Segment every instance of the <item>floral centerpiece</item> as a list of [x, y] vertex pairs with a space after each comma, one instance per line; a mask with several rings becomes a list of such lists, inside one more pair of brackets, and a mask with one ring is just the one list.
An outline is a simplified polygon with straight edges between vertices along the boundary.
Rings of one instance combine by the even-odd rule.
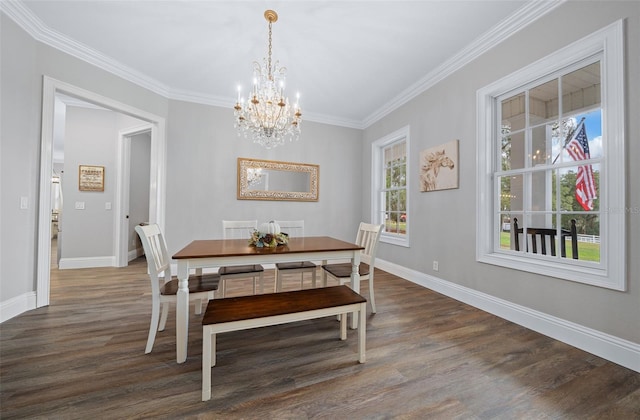
[[256, 230], [252, 232], [249, 244], [256, 247], [261, 248], [265, 247], [270, 248], [288, 244], [288, 235], [285, 233], [281, 233], [279, 225], [273, 221], [261, 225], [260, 231]]
[[269, 248], [276, 247], [282, 245], [286, 245], [288, 242], [288, 235], [285, 233], [266, 233], [254, 230], [249, 241], [250, 245], [255, 246], [259, 248], [265, 247]]

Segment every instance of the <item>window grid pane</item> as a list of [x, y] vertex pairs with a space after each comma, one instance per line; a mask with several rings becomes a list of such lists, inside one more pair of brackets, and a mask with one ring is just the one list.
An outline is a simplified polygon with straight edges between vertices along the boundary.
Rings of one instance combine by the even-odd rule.
[[406, 206], [406, 141], [399, 141], [385, 147], [383, 151], [383, 158], [384, 176], [382, 193], [385, 199], [382, 201], [385, 205], [383, 218], [385, 227], [385, 232], [398, 235], [402, 235], [406, 234], [407, 209]]
[[[600, 234], [598, 193], [602, 152], [601, 108], [600, 99], [600, 63], [596, 62], [566, 74], [560, 74], [556, 77], [499, 101], [501, 114], [496, 121], [498, 131], [497, 147], [500, 152], [498, 167], [494, 168], [496, 187], [499, 195], [496, 205], [498, 226], [496, 245], [498, 249], [514, 250], [512, 226], [514, 217], [513, 211], [519, 212], [519, 228], [535, 227], [560, 230], [554, 221], [561, 220], [561, 229], [569, 229], [573, 218], [580, 234], [597, 243], [597, 251], [585, 252], [585, 260], [600, 262], [599, 239]], [[558, 253], [556, 258], [560, 258], [560, 239], [557, 239]], [[582, 165], [575, 165], [580, 160], [588, 160]], [[570, 244], [567, 258], [572, 259]], [[566, 214], [572, 211], [571, 218]], [[587, 246], [580, 243], [579, 248]]]

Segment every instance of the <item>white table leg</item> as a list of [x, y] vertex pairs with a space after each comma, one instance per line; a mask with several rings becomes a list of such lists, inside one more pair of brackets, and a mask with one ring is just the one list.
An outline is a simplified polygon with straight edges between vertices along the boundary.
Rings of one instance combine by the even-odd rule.
[[188, 277], [189, 273], [188, 262], [185, 260], [178, 260], [178, 271], [177, 275], [179, 282], [177, 294], [176, 315], [176, 351], [177, 363], [182, 363], [186, 361], [187, 356], [188, 334], [189, 302]]
[[[354, 252], [352, 260], [352, 265], [351, 282], [352, 288], [356, 293], [360, 293], [360, 277], [359, 273], [360, 255], [360, 249]], [[352, 324], [351, 328], [356, 330], [358, 323], [358, 312], [352, 312]], [[365, 314], [361, 314], [361, 316], [365, 317]]]

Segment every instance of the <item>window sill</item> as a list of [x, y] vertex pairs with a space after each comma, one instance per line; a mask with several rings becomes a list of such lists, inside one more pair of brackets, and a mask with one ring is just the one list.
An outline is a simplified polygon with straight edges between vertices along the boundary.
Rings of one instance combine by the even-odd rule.
[[406, 247], [409, 247], [409, 241], [408, 237], [401, 237], [396, 235], [386, 234], [383, 231], [380, 238], [380, 242], [382, 242], [394, 245]]
[[607, 270], [593, 264], [593, 267], [586, 266], [584, 262], [579, 265], [576, 264], [555, 262], [551, 258], [542, 257], [538, 258], [534, 257], [522, 257], [510, 252], [500, 253], [496, 252], [479, 256], [477, 260], [482, 263], [486, 263], [503, 267], [557, 278], [620, 291], [626, 290], [624, 278], [618, 279], [609, 277]]

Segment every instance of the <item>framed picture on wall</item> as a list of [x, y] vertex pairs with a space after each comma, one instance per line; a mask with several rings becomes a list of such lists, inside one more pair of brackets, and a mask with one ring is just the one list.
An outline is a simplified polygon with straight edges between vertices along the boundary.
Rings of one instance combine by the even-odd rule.
[[79, 191], [91, 191], [104, 192], [104, 184], [105, 166], [79, 165]]
[[420, 155], [420, 184], [421, 192], [459, 188], [458, 173], [458, 140], [454, 140], [422, 151]]

